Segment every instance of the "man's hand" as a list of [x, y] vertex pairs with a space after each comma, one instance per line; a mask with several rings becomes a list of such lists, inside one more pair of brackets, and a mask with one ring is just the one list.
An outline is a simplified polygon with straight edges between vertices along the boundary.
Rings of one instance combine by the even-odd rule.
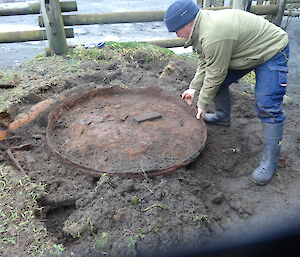
[[192, 89], [187, 89], [182, 95], [182, 99], [183, 99], [190, 105], [191, 105], [195, 94], [196, 90]]
[[196, 117], [199, 121], [200, 117], [203, 119], [206, 113], [206, 111], [200, 108], [198, 108], [198, 111]]

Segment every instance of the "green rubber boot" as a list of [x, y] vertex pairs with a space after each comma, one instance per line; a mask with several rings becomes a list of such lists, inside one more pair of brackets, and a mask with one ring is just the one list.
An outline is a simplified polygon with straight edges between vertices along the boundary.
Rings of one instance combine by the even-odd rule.
[[274, 174], [277, 167], [277, 162], [279, 158], [282, 140], [283, 132], [283, 122], [276, 124], [262, 123], [263, 135], [264, 146], [262, 159], [259, 166], [255, 169], [251, 175], [251, 180], [255, 183], [259, 185], [264, 185], [270, 182]]

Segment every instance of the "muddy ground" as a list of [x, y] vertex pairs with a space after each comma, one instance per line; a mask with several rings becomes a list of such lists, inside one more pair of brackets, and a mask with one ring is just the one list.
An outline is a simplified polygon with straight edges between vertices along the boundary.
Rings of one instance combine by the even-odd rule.
[[[243, 80], [231, 86], [232, 104], [232, 127], [207, 126], [207, 140], [205, 148], [195, 162], [187, 167], [179, 169], [167, 175], [150, 178], [124, 178], [116, 176], [103, 176], [96, 178], [87, 175], [79, 169], [66, 165], [50, 152], [45, 139], [48, 113], [58, 104], [53, 105], [29, 124], [8, 135], [16, 138], [1, 141], [1, 154], [4, 158], [4, 164], [15, 166], [6, 151], [8, 147], [25, 144], [32, 144], [29, 149], [17, 150], [13, 151], [14, 157], [19, 163], [22, 169], [14, 168], [16, 173], [25, 172], [33, 183], [46, 185], [45, 194], [37, 199], [38, 206], [42, 208], [35, 212], [35, 221], [46, 228], [47, 237], [55, 244], [62, 244], [65, 249], [59, 256], [156, 256], [163, 254], [217, 246], [265, 233], [294, 221], [299, 221], [300, 196], [298, 191], [300, 179], [299, 150], [299, 93], [297, 87], [299, 53], [295, 53], [292, 46], [291, 54], [290, 77], [291, 82], [288, 91], [294, 102], [285, 105], [286, 121], [283, 146], [278, 169], [271, 183], [263, 187], [253, 184], [249, 179], [249, 175], [259, 163], [262, 146], [260, 121], [256, 118], [253, 108], [253, 86]], [[195, 60], [163, 54], [149, 59], [149, 52], [137, 51], [133, 53], [111, 49], [109, 58], [104, 56], [100, 49], [95, 58], [87, 61], [82, 58], [79, 67], [81, 74], [55, 71], [55, 63], [42, 57], [33, 64], [23, 68], [21, 82], [33, 86], [20, 101], [7, 108], [8, 117], [2, 123], [3, 128], [20, 113], [24, 113], [37, 103], [50, 98], [55, 99], [85, 90], [113, 86], [129, 88], [160, 87], [164, 92], [179, 97], [188, 86], [194, 74], [197, 64]], [[30, 238], [21, 236], [15, 244], [7, 243], [3, 256], [27, 256], [25, 249], [33, 242]], [[56, 75], [51, 75], [43, 65], [53, 70]]]

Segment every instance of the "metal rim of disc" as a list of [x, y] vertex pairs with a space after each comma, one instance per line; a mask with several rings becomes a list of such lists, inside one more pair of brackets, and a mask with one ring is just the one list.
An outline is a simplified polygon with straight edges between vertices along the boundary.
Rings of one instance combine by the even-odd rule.
[[[168, 167], [160, 169], [154, 169], [148, 170], [141, 172], [128, 172], [124, 173], [118, 172], [110, 172], [103, 170], [96, 169], [93, 167], [89, 167], [72, 160], [59, 151], [52, 143], [52, 131], [55, 125], [59, 118], [63, 116], [63, 114], [78, 104], [84, 102], [90, 98], [96, 96], [108, 94], [112, 94], [128, 92], [128, 90], [135, 92], [143, 92], [147, 93], [147, 90], [156, 90], [157, 94], [168, 97], [168, 99], [172, 98], [178, 102], [178, 99], [165, 93], [159, 88], [155, 87], [151, 87], [140, 89], [127, 89], [116, 86], [111, 86], [109, 87], [92, 89], [84, 92], [77, 93], [71, 96], [64, 100], [54, 109], [50, 113], [48, 117], [48, 123], [46, 133], [46, 137], [48, 146], [50, 150], [62, 160], [66, 164], [81, 170], [86, 174], [95, 177], [100, 177], [105, 174], [112, 176], [135, 177], [150, 177], [167, 174], [180, 168], [182, 168], [188, 165], [197, 159], [204, 147], [207, 138], [207, 134], [206, 127], [204, 121], [200, 120], [200, 124], [203, 128], [202, 140], [199, 147], [191, 156]], [[191, 113], [195, 111], [195, 108], [184, 104], [185, 108]]]

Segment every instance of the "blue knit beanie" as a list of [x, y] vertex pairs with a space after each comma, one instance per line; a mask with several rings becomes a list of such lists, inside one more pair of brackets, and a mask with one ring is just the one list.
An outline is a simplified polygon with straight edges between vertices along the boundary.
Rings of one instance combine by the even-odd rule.
[[196, 16], [200, 9], [198, 5], [192, 0], [178, 0], [176, 1], [170, 5], [166, 12], [164, 17], [164, 21], [167, 27], [169, 32], [174, 32], [176, 31], [187, 24]]

